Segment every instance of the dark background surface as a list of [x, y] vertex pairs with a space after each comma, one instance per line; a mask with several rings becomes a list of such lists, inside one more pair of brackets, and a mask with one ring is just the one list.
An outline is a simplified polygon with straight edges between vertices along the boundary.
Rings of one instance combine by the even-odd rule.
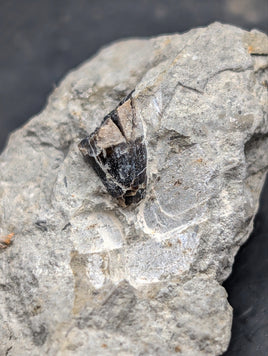
[[[0, 152], [3, 148], [10, 132], [21, 125], [33, 115], [41, 111], [45, 104], [47, 96], [62, 77], [71, 69], [90, 57], [102, 46], [112, 41], [126, 37], [149, 36], [165, 33], [182, 32], [198, 26], [204, 26], [215, 21], [233, 24], [249, 30], [253, 27], [268, 33], [268, 4], [267, 0], [134, 0], [0, 0]], [[267, 320], [268, 288], [268, 179], [263, 190], [259, 212], [255, 220], [255, 228], [250, 238], [238, 253], [231, 276], [224, 284], [229, 296], [229, 301], [234, 309], [234, 317], [231, 343], [225, 356], [237, 356], [268, 355], [268, 324]]]

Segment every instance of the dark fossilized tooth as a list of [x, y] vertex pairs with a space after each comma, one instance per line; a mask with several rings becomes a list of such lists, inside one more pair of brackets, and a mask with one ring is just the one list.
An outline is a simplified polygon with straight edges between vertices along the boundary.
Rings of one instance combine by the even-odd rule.
[[133, 203], [137, 203], [145, 196], [147, 177], [146, 172], [147, 154], [142, 123], [136, 116], [135, 110], [133, 106], [132, 92], [123, 100], [122, 100], [116, 108], [104, 118], [101, 124], [92, 134], [81, 141], [79, 145], [79, 148], [85, 159], [93, 168], [101, 179], [107, 190], [112, 196], [118, 199], [121, 205], [127, 206]]

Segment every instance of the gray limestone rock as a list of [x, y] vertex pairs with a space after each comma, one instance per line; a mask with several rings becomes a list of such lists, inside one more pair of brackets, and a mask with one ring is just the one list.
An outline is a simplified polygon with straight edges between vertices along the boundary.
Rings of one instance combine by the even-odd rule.
[[[0, 159], [0, 341], [0, 355], [185, 355], [220, 355], [228, 346], [233, 315], [222, 283], [230, 273], [236, 252], [250, 234], [261, 188], [268, 165], [267, 76], [267, 36], [257, 31], [247, 32], [232, 26], [215, 23], [205, 28], [194, 29], [187, 33], [162, 36], [150, 39], [134, 39], [118, 42], [102, 50], [93, 58], [68, 75], [50, 97], [45, 109], [12, 135]], [[140, 204], [123, 207], [108, 193], [93, 169], [86, 165], [78, 148], [80, 140], [95, 130], [105, 116], [133, 89], [134, 114], [142, 121], [147, 149], [147, 194]]]

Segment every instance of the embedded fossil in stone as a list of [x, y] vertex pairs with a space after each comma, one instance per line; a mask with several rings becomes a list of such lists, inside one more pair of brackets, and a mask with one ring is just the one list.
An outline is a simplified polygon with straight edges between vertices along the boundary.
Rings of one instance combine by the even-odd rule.
[[142, 122], [136, 115], [132, 95], [132, 91], [126, 98], [122, 100], [116, 108], [104, 118], [100, 126], [90, 135], [81, 141], [78, 146], [86, 162], [90, 164], [101, 179], [108, 192], [114, 197], [119, 200], [120, 205], [127, 206], [133, 203], [137, 203], [145, 197], [147, 177], [146, 173], [147, 153]]

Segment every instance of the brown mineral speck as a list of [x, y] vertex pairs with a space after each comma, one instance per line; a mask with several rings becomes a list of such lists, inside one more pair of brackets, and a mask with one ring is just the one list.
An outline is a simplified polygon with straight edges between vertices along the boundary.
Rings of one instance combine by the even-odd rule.
[[1, 237], [0, 238], [0, 249], [4, 249], [8, 247], [12, 242], [12, 239], [14, 235], [14, 233], [11, 233], [5, 236]]
[[177, 186], [182, 184], [181, 180], [177, 179], [179, 180], [175, 181], [174, 186]]
[[175, 348], [175, 352], [180, 353], [181, 351], [181, 350], [180, 346], [176, 346]]
[[91, 229], [95, 228], [97, 226], [96, 222], [95, 224], [92, 224], [88, 226], [87, 227], [88, 230]]

